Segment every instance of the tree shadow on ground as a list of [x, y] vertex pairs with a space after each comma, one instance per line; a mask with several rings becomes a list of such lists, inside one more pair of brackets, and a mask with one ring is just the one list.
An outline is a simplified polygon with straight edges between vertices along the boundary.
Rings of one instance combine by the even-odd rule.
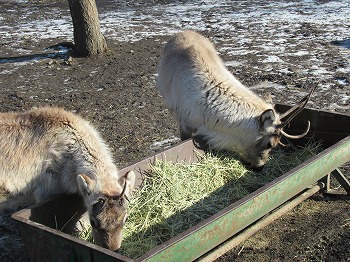
[[69, 42], [64, 42], [45, 48], [45, 49], [43, 53], [37, 54], [23, 55], [14, 57], [0, 57], [0, 64], [17, 63], [35, 61], [37, 61], [49, 58], [52, 59], [61, 59], [65, 60], [68, 58], [71, 53], [73, 49], [73, 44]]

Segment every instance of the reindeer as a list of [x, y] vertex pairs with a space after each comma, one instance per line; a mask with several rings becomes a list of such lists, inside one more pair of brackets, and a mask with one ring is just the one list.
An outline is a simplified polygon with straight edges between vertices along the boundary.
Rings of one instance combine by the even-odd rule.
[[156, 78], [157, 88], [163, 97], [168, 108], [176, 114], [179, 122], [181, 138], [183, 140], [193, 137], [203, 148], [203, 144], [210, 148], [230, 150], [238, 153], [241, 159], [256, 169], [261, 169], [268, 159], [270, 151], [279, 144], [282, 136], [293, 139], [301, 138], [308, 133], [310, 126], [309, 121], [305, 133], [298, 135], [289, 135], [283, 129], [305, 106], [314, 89], [296, 105], [282, 115], [276, 112], [273, 104], [266, 102], [238, 81], [227, 69], [218, 55], [212, 42], [197, 32], [186, 30], [175, 35], [165, 46], [161, 56]]
[[71, 194], [78, 193], [83, 197], [92, 228], [92, 234], [96, 244], [115, 251], [121, 246], [122, 234], [122, 229], [127, 216], [126, 201], [129, 197], [134, 186], [135, 174], [131, 171], [124, 176], [120, 176], [117, 168], [112, 159], [109, 149], [97, 131], [91, 126], [89, 122], [74, 114], [59, 108], [44, 107], [20, 113], [0, 113], [0, 120], [0, 214], [24, 204], [46, 200], [57, 194]]

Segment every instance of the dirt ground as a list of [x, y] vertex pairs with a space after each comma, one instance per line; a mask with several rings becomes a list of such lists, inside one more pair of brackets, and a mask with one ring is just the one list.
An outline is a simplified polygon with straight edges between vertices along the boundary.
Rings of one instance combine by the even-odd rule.
[[[90, 120], [99, 130], [111, 148], [118, 166], [123, 167], [140, 158], [148, 156], [158, 150], [157, 143], [165, 140], [176, 141], [179, 134], [176, 120], [165, 107], [163, 100], [155, 88], [155, 73], [161, 50], [170, 35], [159, 35], [128, 42], [107, 38], [109, 50], [105, 54], [88, 58], [73, 58], [68, 61], [67, 55], [57, 55], [50, 58], [43, 55], [55, 51], [45, 49], [66, 39], [38, 39], [34, 45], [30, 38], [23, 40], [16, 46], [28, 51], [20, 53], [5, 38], [0, 44], [0, 112], [21, 111], [45, 105], [60, 106], [73, 111]], [[331, 197], [317, 194], [294, 209], [222, 257], [217, 261], [350, 261], [350, 209], [349, 200], [345, 197]], [[315, 83], [322, 85], [332, 83], [332, 89], [323, 89], [312, 98], [311, 107], [327, 109], [343, 113], [349, 113], [349, 99], [342, 103], [341, 95], [349, 95], [350, 71], [338, 71], [329, 78], [316, 76], [310, 72], [299, 72], [296, 65], [304, 59], [299, 56], [288, 56], [295, 66], [289, 66], [289, 72], [283, 71], [276, 72], [274, 63], [262, 65], [256, 53], [241, 58], [245, 62], [238, 66], [229, 66], [230, 70], [245, 84], [260, 94], [269, 91], [276, 102], [293, 103]], [[16, 224], [10, 218], [10, 214], [0, 215], [0, 261], [29, 261]], [[323, 65], [329, 72], [349, 65], [349, 59], [342, 54], [344, 47], [339, 47], [339, 42], [327, 41], [313, 45], [303, 46], [303, 50], [312, 51], [315, 47], [322, 48]], [[16, 22], [16, 15], [9, 15], [11, 10], [20, 10], [21, 4], [14, 1], [0, 1], [8, 12], [2, 11], [3, 20], [10, 25]], [[228, 38], [223, 31], [206, 29], [202, 31], [217, 42], [218, 47], [223, 47], [226, 42], [219, 40]], [[305, 23], [295, 34], [313, 35], [322, 34], [319, 29]], [[223, 48], [221, 54], [225, 62], [237, 58]], [[51, 6], [43, 1], [34, 5], [49, 14]], [[154, 4], [135, 1], [135, 7]], [[260, 70], [259, 66], [265, 66], [272, 65], [270, 70]], [[245, 48], [252, 48], [255, 43], [246, 44]], [[278, 84], [286, 88], [282, 90], [273, 86]], [[332, 108], [330, 104], [338, 105]], [[36, 61], [27, 62], [32, 59]]]

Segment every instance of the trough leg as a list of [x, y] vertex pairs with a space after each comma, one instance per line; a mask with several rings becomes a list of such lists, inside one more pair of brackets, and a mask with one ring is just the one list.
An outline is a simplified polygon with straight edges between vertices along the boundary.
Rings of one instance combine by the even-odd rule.
[[324, 176], [322, 179], [318, 180], [326, 186], [321, 190], [322, 193], [326, 193], [331, 191], [330, 185], [331, 177], [330, 178], [331, 174], [326, 174], [328, 175]]
[[331, 173], [334, 177], [340, 184], [345, 190], [349, 196], [350, 192], [350, 183], [349, 181], [341, 171], [337, 168]]
[[349, 197], [350, 195], [350, 183], [349, 181], [341, 171], [338, 168], [334, 170], [329, 174], [319, 181], [325, 184], [325, 187], [323, 191], [322, 189], [322, 193], [325, 193], [331, 195], [344, 195], [340, 193], [337, 190], [331, 189], [330, 184], [331, 176], [333, 176], [339, 183], [344, 189]]

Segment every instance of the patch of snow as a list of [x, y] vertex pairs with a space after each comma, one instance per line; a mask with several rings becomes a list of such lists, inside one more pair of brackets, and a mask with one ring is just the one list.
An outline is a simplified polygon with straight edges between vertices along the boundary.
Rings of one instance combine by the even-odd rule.
[[262, 61], [264, 63], [279, 63], [283, 62], [283, 60], [279, 58], [279, 57], [275, 55], [270, 55], [272, 56], [269, 56]]
[[161, 141], [157, 141], [153, 142], [150, 146], [150, 150], [153, 151], [157, 151], [159, 150], [168, 148], [173, 145], [180, 141], [180, 138], [178, 137], [173, 136], [169, 138]]
[[349, 81], [345, 78], [336, 77], [338, 78], [334, 79], [341, 85], [349, 85]]
[[236, 61], [224, 61], [225, 66], [230, 67], [237, 67], [242, 65], [242, 62]]
[[292, 53], [289, 54], [292, 56], [298, 56], [300, 57], [303, 56], [311, 54], [309, 52], [304, 50], [302, 50]]

